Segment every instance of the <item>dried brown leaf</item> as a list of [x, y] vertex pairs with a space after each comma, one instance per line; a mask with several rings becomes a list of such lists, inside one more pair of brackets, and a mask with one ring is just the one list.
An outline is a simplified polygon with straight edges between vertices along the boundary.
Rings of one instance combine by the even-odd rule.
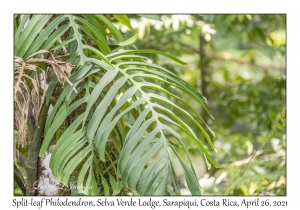
[[[60, 83], [67, 82], [73, 89], [77, 94], [77, 91], [73, 85], [68, 78], [70, 76], [71, 72], [76, 66], [70, 64], [63, 61], [56, 60], [56, 59], [51, 52], [44, 50], [40, 50], [27, 58], [25, 63], [22, 58], [15, 56], [14, 59], [14, 79], [15, 81], [14, 88], [15, 114], [14, 112], [15, 120], [15, 126], [18, 132], [17, 144], [23, 147], [26, 139], [27, 126], [27, 122], [29, 114], [34, 119], [36, 127], [37, 126], [39, 115], [43, 104], [45, 100], [47, 88], [46, 83], [46, 75], [44, 69], [40, 66], [48, 66], [52, 69]], [[44, 86], [45, 87], [41, 88], [38, 76], [38, 70], [41, 70], [41, 73], [44, 80]], [[39, 54], [46, 54], [50, 55], [48, 59], [35, 58], [33, 57]], [[40, 88], [43, 89], [42, 97], [40, 94]], [[27, 84], [29, 80], [31, 85]]]
[[[43, 64], [51, 67], [57, 78], [60, 83], [62, 83], [65, 81], [72, 87], [75, 92], [76, 94], [77, 92], [72, 83], [69, 81], [68, 76], [70, 76], [71, 72], [76, 66], [70, 64], [62, 61], [56, 60], [56, 59], [51, 52], [45, 50], [41, 50], [36, 53], [35, 53], [28, 57], [26, 63], [31, 64]], [[36, 55], [41, 53], [45, 54], [49, 54], [49, 59], [36, 58], [32, 58]]]

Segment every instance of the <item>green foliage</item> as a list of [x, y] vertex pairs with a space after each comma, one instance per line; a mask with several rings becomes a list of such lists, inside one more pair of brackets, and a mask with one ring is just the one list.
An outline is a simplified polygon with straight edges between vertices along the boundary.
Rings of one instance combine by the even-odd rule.
[[[136, 47], [131, 44], [136, 40], [137, 34], [127, 39], [107, 18], [101, 15], [20, 15], [16, 18], [21, 22], [16, 26], [15, 39], [15, 55], [24, 59], [41, 49], [50, 51], [56, 56], [69, 57], [66, 61], [76, 66], [68, 80], [74, 85], [61, 85], [57, 83], [57, 78], [53, 77], [46, 94], [46, 105], [52, 104], [53, 108], [47, 118], [45, 125], [43, 142], [38, 155], [42, 158], [50, 144], [56, 144], [50, 162], [50, 167], [53, 173], [62, 183], [67, 185], [72, 174], [77, 177], [77, 185], [86, 187], [79, 188], [77, 193], [92, 195], [114, 195], [119, 194], [124, 185], [135, 193], [142, 195], [153, 195], [180, 194], [179, 182], [173, 164], [175, 156], [180, 164], [188, 187], [192, 195], [201, 195], [201, 189], [193, 166], [185, 139], [191, 139], [203, 154], [214, 166], [218, 167], [217, 163], [212, 159], [203, 142], [194, 132], [191, 126], [195, 126], [200, 129], [212, 149], [214, 148], [210, 137], [215, 135], [207, 126], [197, 110], [170, 90], [171, 88], [189, 96], [206, 111], [207, 100], [190, 85], [168, 69], [152, 63], [148, 58], [138, 55], [142, 53], [152, 53], [165, 56], [183, 64], [179, 59], [161, 52], [150, 50], [130, 50]], [[128, 18], [124, 15], [116, 15], [115, 18], [132, 29]], [[184, 115], [189, 121], [183, 121], [178, 115]], [[55, 102], [51, 102], [51, 97], [55, 98]], [[43, 78], [47, 80], [52, 78]]]
[[[62, 61], [77, 65], [69, 78], [78, 93], [76, 94], [71, 86], [58, 83], [46, 66], [42, 66], [47, 72], [48, 87], [45, 102], [54, 105], [47, 118], [40, 155], [44, 154], [49, 145], [56, 144], [50, 164], [54, 174], [65, 184], [75, 177], [78, 185], [93, 186], [93, 189], [86, 189], [76, 193], [108, 195], [124, 195], [128, 193], [148, 195], [160, 194], [249, 195], [286, 195], [286, 138], [285, 112], [286, 106], [285, 52], [286, 15], [235, 14], [231, 15], [130, 15], [16, 15], [15, 20], [15, 54], [24, 59], [41, 49], [50, 51]], [[204, 58], [199, 56], [200, 35], [203, 39]], [[207, 86], [203, 89], [203, 72], [206, 73]], [[209, 104], [209, 110], [216, 120], [212, 121], [207, 109], [207, 100]], [[195, 88], [206, 91], [205, 99]], [[208, 147], [219, 152], [210, 155]], [[200, 65], [200, 59], [206, 59], [205, 66]], [[22, 152], [27, 155], [26, 147]], [[214, 129], [214, 134], [207, 125]]]
[[[286, 83], [285, 74], [285, 15], [237, 15], [160, 15], [160, 21], [137, 21], [137, 28], [145, 30], [145, 35], [135, 44], [139, 49], [150, 48], [170, 53], [184, 60], [189, 63], [180, 70], [169, 61], [155, 55], [151, 57], [154, 61], [171, 70], [195, 87], [203, 82], [201, 75], [202, 71], [206, 71], [208, 79], [208, 84], [205, 95], [209, 103], [210, 111], [216, 120], [207, 119], [207, 123], [215, 131], [216, 137], [214, 144], [218, 152], [213, 154], [214, 159], [221, 165], [221, 169], [207, 171], [200, 167], [195, 169], [202, 177], [200, 181], [206, 195], [285, 195], [285, 179], [286, 175], [285, 156], [286, 143], [285, 132]], [[207, 66], [203, 70], [198, 63], [202, 59], [199, 55], [199, 38], [201, 34], [205, 40], [204, 46], [206, 51]], [[191, 154], [198, 157], [197, 150], [188, 142]], [[191, 101], [190, 103], [197, 111], [202, 109]], [[179, 94], [183, 100], [190, 101], [186, 96]], [[195, 127], [191, 127], [195, 132], [200, 131]], [[132, 20], [141, 18], [132, 16]], [[247, 164], [251, 157], [255, 157]], [[205, 159], [199, 163], [204, 164]]]

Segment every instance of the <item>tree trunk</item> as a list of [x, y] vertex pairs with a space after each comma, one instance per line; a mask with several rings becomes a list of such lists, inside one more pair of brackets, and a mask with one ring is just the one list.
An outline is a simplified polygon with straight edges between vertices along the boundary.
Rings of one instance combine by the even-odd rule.
[[[202, 33], [200, 33], [199, 40], [199, 48], [200, 62], [201, 80], [201, 87], [200, 91], [205, 98], [207, 98], [208, 94], [207, 93], [207, 89], [208, 85], [209, 77], [208, 69], [209, 63], [207, 56], [206, 49], [205, 44], [206, 46], [206, 42]], [[208, 121], [209, 116], [205, 110], [203, 110], [202, 115], [205, 122], [208, 123], [207, 119]]]

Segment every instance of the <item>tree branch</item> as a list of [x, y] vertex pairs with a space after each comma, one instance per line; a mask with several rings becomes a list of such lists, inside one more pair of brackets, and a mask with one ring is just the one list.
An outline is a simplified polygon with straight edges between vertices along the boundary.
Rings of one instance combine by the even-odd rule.
[[[281, 66], [269, 65], [263, 65], [259, 64], [254, 60], [250, 60], [242, 58], [236, 57], [229, 53], [219, 52], [213, 51], [215, 52], [207, 52], [207, 58], [209, 58], [213, 60], [218, 60], [223, 61], [236, 63], [242, 65], [248, 65], [262, 70], [267, 74], [268, 71], [273, 69], [281, 71], [284, 75], [285, 74], [286, 68], [285, 66]], [[194, 54], [199, 54], [199, 51], [188, 45], [182, 42], [180, 42], [180, 44], [181, 46], [186, 48], [187, 50], [187, 52]]]
[[285, 67], [280, 67], [273, 65], [267, 65], [269, 66], [259, 64], [253, 60], [252, 61], [247, 59], [236, 57], [228, 53], [218, 52], [211, 52], [207, 54], [208, 57], [215, 60], [219, 60], [223, 61], [232, 62], [242, 65], [246, 65], [251, 66], [255, 68], [263, 70], [266, 74], [268, 74], [268, 70], [273, 69], [280, 70], [278, 71], [285, 72]]

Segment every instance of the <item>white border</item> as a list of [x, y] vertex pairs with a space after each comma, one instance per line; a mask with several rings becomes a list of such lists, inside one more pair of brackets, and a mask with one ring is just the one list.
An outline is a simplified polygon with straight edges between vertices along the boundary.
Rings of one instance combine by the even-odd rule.
[[[1, 86], [0, 90], [1, 104], [0, 114], [1, 120], [0, 128], [1, 130], [1, 150], [0, 154], [1, 168], [0, 192], [1, 196], [1, 209], [17, 209], [12, 204], [12, 200], [18, 197], [13, 197], [13, 190], [12, 186], [13, 180], [13, 145], [12, 141], [13, 119], [13, 73], [12, 69], [13, 59], [13, 13], [122, 13], [126, 14], [130, 13], [134, 14], [139, 13], [178, 13], [180, 14], [203, 13], [287, 13], [287, 103], [287, 173], [287, 197], [270, 197], [271, 200], [288, 200], [288, 209], [298, 209], [299, 195], [298, 191], [299, 181], [298, 175], [300, 174], [297, 156], [299, 145], [299, 136], [298, 132], [299, 128], [298, 120], [299, 114], [299, 64], [299, 13], [296, 1], [260, 0], [242, 1], [238, 0], [232, 1], [196, 1], [186, 0], [182, 1], [176, 0], [159, 0], [143, 1], [139, 0], [129, 1], [120, 0], [118, 1], [63, 1], [59, 0], [45, 1], [30, 1], [26, 0], [20, 1], [14, 1], [1, 1], [0, 5], [1, 15], [0, 24], [1, 28], [0, 33], [1, 48], [0, 53], [1, 57]], [[255, 199], [255, 197], [218, 197], [202, 197], [209, 200], [227, 198], [234, 200], [241, 200], [245, 198], [248, 200]], [[168, 199], [177, 200], [182, 200], [181, 196]], [[198, 207], [201, 209], [222, 209], [212, 207], [208, 208], [202, 207]], [[96, 201], [99, 197], [94, 198], [90, 197], [86, 199]], [[145, 200], [150, 199], [147, 197], [138, 197]], [[162, 201], [165, 197], [155, 197]], [[108, 209], [103, 207], [96, 207], [96, 209]], [[64, 207], [64, 209], [71, 209], [75, 207]], [[195, 199], [192, 197], [186, 197], [186, 199]], [[254, 209], [264, 209], [261, 206]], [[31, 207], [25, 209], [36, 209]], [[44, 208], [42, 209], [50, 209], [51, 207]], [[123, 207], [126, 209], [133, 207]], [[221, 207], [226, 209], [233, 208]], [[203, 199], [199, 197], [196, 199]]]

